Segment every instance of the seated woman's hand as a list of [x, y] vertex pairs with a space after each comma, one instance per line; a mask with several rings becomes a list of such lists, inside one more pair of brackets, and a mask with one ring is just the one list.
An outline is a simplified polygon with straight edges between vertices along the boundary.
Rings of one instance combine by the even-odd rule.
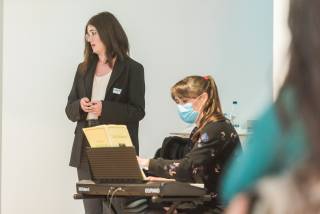
[[138, 156], [136, 156], [138, 161], [138, 163], [140, 167], [140, 168], [147, 169], [148, 169], [149, 165], [149, 159], [142, 158]]

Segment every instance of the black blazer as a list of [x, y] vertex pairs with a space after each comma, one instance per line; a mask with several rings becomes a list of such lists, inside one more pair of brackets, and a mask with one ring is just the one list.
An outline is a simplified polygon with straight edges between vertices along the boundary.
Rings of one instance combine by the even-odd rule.
[[[138, 133], [139, 121], [145, 116], [145, 94], [144, 69], [141, 64], [128, 57], [122, 60], [117, 59], [110, 77], [106, 92], [105, 98], [102, 102], [102, 112], [99, 118], [100, 124], [122, 124], [127, 125], [130, 136], [138, 154], [139, 150]], [[87, 113], [83, 111], [80, 106], [80, 99], [84, 97], [91, 99], [92, 89], [95, 71], [98, 59], [94, 59], [90, 64], [86, 72], [82, 72], [79, 65], [76, 73], [71, 91], [68, 97], [68, 101], [65, 110], [67, 117], [72, 121], [77, 123], [70, 161], [70, 166], [78, 167], [80, 163], [81, 157], [86, 143], [82, 128], [86, 127], [86, 121]]]

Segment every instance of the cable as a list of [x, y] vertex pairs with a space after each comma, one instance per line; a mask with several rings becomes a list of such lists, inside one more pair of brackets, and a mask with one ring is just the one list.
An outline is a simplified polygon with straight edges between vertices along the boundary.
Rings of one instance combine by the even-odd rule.
[[108, 201], [109, 203], [109, 197], [114, 188], [115, 187], [110, 187], [106, 196], [107, 203]]
[[119, 191], [124, 191], [122, 192], [126, 191], [120, 187], [117, 187], [111, 194], [110, 203], [109, 204], [109, 208], [111, 208], [113, 198], [115, 193]]

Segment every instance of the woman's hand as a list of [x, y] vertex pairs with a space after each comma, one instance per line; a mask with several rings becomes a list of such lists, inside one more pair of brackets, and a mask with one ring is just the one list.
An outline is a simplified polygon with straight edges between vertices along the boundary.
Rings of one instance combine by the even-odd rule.
[[90, 112], [95, 114], [97, 117], [101, 116], [102, 108], [102, 103], [101, 101], [97, 101], [95, 100], [91, 102], [92, 106], [91, 104], [91, 110]]
[[91, 110], [91, 105], [92, 105], [89, 99], [90, 98], [84, 97], [82, 98], [81, 98], [80, 102], [80, 106], [83, 111], [86, 112], [90, 112]]
[[138, 161], [138, 163], [140, 167], [141, 168], [148, 169], [149, 165], [149, 161], [151, 160], [147, 159], [141, 158], [138, 156], [136, 156]]

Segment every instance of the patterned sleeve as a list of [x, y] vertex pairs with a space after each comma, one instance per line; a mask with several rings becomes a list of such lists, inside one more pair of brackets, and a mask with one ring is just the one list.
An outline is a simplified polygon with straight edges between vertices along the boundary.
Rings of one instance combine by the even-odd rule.
[[190, 164], [188, 162], [190, 161], [189, 158], [185, 158], [180, 160], [167, 160], [160, 158], [158, 159], [151, 159], [149, 165], [149, 171], [150, 173], [160, 177], [175, 179], [179, 181], [192, 181], [192, 177], [191, 177], [188, 169]]

